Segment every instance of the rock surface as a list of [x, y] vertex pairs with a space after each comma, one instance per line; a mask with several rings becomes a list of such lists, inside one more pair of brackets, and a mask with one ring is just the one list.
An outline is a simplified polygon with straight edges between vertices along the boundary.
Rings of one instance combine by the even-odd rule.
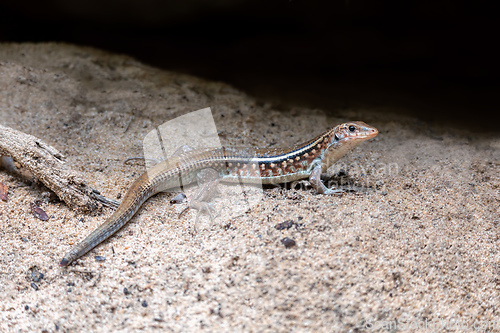
[[[338, 197], [321, 196], [308, 189], [269, 188], [264, 190], [264, 199], [241, 216], [230, 220], [201, 218], [198, 234], [192, 235], [194, 212], [177, 217], [185, 206], [169, 204], [172, 194], [160, 194], [149, 200], [122, 231], [65, 270], [56, 265], [67, 250], [105, 220], [110, 208], [95, 216], [76, 213], [63, 203], [50, 201], [44, 187], [30, 186], [23, 180], [0, 169], [0, 181], [9, 187], [8, 201], [0, 201], [0, 299], [0, 331], [125, 331], [162, 329], [176, 331], [346, 331], [369, 326], [374, 328], [398, 324], [415, 325], [457, 322], [500, 330], [498, 311], [499, 274], [500, 140], [498, 133], [476, 133], [394, 114], [384, 109], [351, 109], [328, 112], [297, 107], [286, 109], [272, 103], [258, 102], [227, 85], [154, 69], [125, 56], [108, 54], [97, 50], [58, 44], [5, 44], [0, 46], [0, 123], [43, 139], [66, 156], [68, 165], [82, 173], [88, 183], [109, 198], [119, 198], [144, 168], [141, 164], [123, 165], [125, 158], [142, 155], [142, 141], [147, 134], [165, 122], [191, 111], [210, 107], [223, 145], [252, 146], [285, 146], [304, 141], [345, 120], [362, 120], [380, 129], [379, 137], [358, 147], [330, 171], [357, 191]], [[30, 203], [37, 201], [50, 218], [47, 222], [36, 219], [30, 211]], [[296, 243], [287, 249], [281, 241], [287, 237]]]

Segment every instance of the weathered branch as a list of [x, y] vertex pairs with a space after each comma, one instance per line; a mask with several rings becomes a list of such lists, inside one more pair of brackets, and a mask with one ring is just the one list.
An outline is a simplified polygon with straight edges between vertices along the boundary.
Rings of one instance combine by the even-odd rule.
[[31, 135], [0, 125], [0, 155], [8, 156], [18, 163], [24, 168], [28, 170], [40, 181], [51, 190], [72, 209], [76, 209], [80, 211], [91, 212], [98, 208], [100, 203], [108, 206], [116, 206], [116, 202], [101, 196], [99, 192], [88, 186], [79, 173], [66, 167], [63, 161], [65, 157], [53, 147], [41, 140]]

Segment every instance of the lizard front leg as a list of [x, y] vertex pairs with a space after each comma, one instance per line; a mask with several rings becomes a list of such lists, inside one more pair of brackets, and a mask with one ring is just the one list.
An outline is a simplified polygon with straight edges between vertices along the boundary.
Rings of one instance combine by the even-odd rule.
[[340, 189], [330, 189], [325, 186], [321, 180], [322, 167], [321, 163], [317, 163], [315, 167], [313, 169], [309, 177], [309, 181], [310, 183], [319, 194], [334, 195], [341, 195], [345, 193], [345, 191]]

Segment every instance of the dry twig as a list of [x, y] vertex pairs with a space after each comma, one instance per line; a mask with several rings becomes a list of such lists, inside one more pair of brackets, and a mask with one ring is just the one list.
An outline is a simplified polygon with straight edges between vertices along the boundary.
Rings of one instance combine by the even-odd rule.
[[65, 157], [54, 148], [43, 141], [31, 135], [0, 125], [0, 155], [9, 156], [15, 161], [28, 170], [39, 180], [50, 189], [62, 200], [73, 209], [86, 212], [91, 212], [98, 208], [100, 204], [113, 207], [117, 205], [117, 202], [99, 195], [99, 192], [88, 186], [79, 173], [66, 167], [63, 161]]

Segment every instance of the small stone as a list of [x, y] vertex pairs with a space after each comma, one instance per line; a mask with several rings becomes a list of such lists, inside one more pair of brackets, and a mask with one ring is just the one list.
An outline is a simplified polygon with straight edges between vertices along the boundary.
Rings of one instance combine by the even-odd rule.
[[173, 204], [178, 204], [184, 202], [186, 198], [186, 195], [184, 193], [180, 193], [170, 200], [170, 203]]
[[101, 256], [95, 256], [95, 260], [99, 262], [103, 262], [107, 259], [105, 257]]
[[0, 199], [3, 201], [7, 201], [8, 189], [7, 185], [4, 184], [0, 182]]
[[282, 244], [286, 247], [284, 248], [290, 248], [296, 246], [296, 244], [295, 240], [294, 240], [290, 238], [286, 237], [281, 240]]
[[42, 280], [44, 276], [43, 273], [41, 273], [35, 270], [33, 270], [32, 273], [32, 281], [35, 282], [40, 282], [41, 278]]
[[275, 229], [280, 230], [290, 229], [295, 223], [294, 224], [292, 220], [288, 220], [290, 221], [287, 221], [280, 223], [276, 225], [275, 224]]
[[35, 217], [43, 221], [47, 221], [49, 218], [45, 211], [39, 207], [36, 203], [31, 203], [30, 205], [31, 211]]

